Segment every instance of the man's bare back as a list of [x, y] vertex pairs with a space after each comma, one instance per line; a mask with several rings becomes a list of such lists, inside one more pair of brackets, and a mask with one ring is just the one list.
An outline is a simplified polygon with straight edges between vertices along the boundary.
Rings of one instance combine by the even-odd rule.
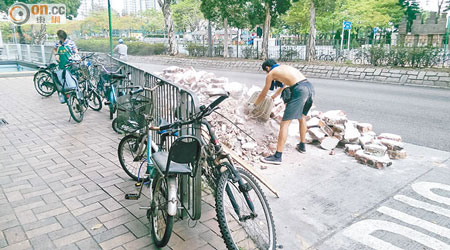
[[268, 77], [270, 74], [272, 79], [280, 82], [290, 87], [299, 82], [306, 79], [305, 77], [300, 71], [293, 67], [288, 65], [280, 65], [269, 72]]

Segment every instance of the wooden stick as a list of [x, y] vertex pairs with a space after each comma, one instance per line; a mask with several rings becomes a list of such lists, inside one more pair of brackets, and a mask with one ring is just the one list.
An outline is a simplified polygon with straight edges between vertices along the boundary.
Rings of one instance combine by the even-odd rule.
[[[233, 159], [240, 165], [254, 176], [262, 183], [278, 198], [279, 198], [278, 192], [258, 173], [253, 169], [253, 167], [240, 157], [232, 150], [222, 143], [221, 145], [224, 151], [230, 155], [232, 159]], [[202, 135], [206, 140], [206, 142], [209, 142], [210, 137], [207, 131], [203, 130], [202, 131]]]
[[232, 150], [226, 146], [222, 144], [221, 147], [222, 145], [223, 150], [227, 153], [239, 164], [248, 171], [254, 176], [262, 183], [278, 198], [279, 198], [278, 192], [258, 173], [253, 169], [253, 167], [240, 157]]

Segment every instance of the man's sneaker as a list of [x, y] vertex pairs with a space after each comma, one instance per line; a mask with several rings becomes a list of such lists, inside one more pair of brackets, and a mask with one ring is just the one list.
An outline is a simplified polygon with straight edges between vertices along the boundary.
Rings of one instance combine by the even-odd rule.
[[304, 143], [300, 142], [299, 145], [298, 143], [296, 149], [301, 153], [306, 153], [306, 148]]
[[282, 161], [281, 157], [279, 158], [275, 157], [275, 155], [271, 155], [273, 156], [269, 156], [267, 157], [261, 158], [261, 161], [264, 163], [279, 165], [283, 162]]

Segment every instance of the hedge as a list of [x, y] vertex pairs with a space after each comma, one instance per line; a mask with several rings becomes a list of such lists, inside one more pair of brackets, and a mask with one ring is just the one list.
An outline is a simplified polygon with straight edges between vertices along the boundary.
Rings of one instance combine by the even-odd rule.
[[[161, 43], [149, 44], [149, 43], [133, 41], [125, 41], [125, 43], [128, 47], [128, 55], [140, 55], [144, 56], [149, 55], [159, 55], [167, 53], [167, 48], [165, 44]], [[76, 41], [77, 47], [82, 51], [96, 52], [100, 52], [109, 53], [109, 39], [81, 39]], [[113, 41], [114, 48], [118, 43], [117, 41]]]

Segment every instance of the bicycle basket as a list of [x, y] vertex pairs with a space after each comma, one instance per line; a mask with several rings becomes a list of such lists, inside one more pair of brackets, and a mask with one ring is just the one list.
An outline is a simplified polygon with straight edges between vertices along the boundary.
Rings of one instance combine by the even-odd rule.
[[144, 115], [151, 115], [153, 104], [152, 106], [151, 98], [146, 97], [142, 95], [131, 95], [127, 94], [117, 98], [118, 109], [117, 110], [117, 122], [119, 128], [127, 132], [131, 132], [144, 127], [147, 125]]

